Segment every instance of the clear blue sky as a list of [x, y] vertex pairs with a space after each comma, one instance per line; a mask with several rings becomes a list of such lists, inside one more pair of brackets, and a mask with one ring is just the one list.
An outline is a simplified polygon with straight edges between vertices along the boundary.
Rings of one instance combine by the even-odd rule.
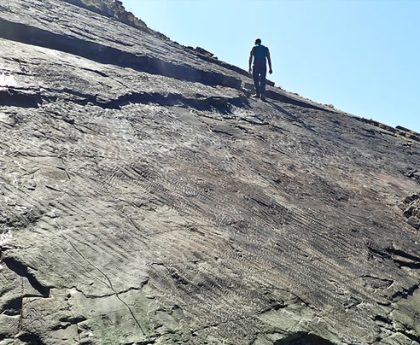
[[184, 45], [199, 46], [212, 52], [220, 59], [246, 69], [250, 50], [257, 36], [270, 48], [274, 73], [270, 78], [285, 89], [322, 103], [332, 104], [344, 111], [395, 126], [400, 125], [420, 132], [420, 0], [361, 0], [357, 1], [321, 0], [123, 0], [124, 5], [151, 28], [163, 33], [172, 39]]

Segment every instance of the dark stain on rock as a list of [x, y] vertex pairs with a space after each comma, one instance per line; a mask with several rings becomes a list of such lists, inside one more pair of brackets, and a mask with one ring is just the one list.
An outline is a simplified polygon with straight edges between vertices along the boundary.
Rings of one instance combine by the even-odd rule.
[[18, 276], [27, 278], [32, 287], [40, 293], [42, 297], [48, 298], [50, 294], [50, 288], [43, 285], [38, 281], [34, 274], [28, 271], [28, 267], [23, 263], [12, 257], [5, 257], [2, 261], [11, 271], [15, 272]]
[[333, 345], [335, 344], [319, 336], [312, 334], [298, 333], [289, 336], [285, 338], [274, 342], [273, 345]]

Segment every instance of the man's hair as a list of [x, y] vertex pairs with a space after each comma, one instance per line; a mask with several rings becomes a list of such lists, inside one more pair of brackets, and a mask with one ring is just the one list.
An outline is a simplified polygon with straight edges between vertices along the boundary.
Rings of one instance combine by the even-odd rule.
[[262, 39], [258, 38], [255, 40], [255, 44], [261, 45], [259, 44], [261, 44], [261, 40]]

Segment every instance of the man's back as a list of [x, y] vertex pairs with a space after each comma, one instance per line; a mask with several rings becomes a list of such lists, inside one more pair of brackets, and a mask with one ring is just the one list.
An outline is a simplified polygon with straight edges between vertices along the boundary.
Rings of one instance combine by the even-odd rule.
[[266, 63], [266, 59], [268, 55], [269, 50], [268, 49], [266, 46], [260, 44], [259, 46], [258, 44], [254, 46], [252, 50], [252, 54], [254, 57], [254, 65], [260, 65], [258, 66], [265, 65]]

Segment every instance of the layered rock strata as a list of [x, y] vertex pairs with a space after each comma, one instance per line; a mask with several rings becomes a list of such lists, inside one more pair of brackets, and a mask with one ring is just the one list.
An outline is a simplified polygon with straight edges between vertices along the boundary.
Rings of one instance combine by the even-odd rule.
[[416, 133], [382, 126], [335, 110], [271, 86], [265, 103], [248, 98], [252, 82], [245, 72], [200, 51], [193, 51], [148, 30], [129, 26], [109, 16], [64, 1], [52, 0], [11, 0], [0, 5], [0, 225], [1, 241], [0, 298], [0, 345], [49, 344], [201, 344], [370, 344], [407, 345], [420, 344], [420, 260], [418, 218], [420, 151]]

